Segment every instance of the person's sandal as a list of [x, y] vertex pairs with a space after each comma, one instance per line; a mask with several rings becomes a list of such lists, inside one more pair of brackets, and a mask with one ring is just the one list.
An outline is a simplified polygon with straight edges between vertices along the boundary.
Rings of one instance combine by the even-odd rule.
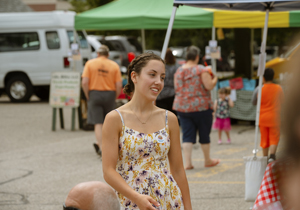
[[93, 145], [97, 154], [101, 157], [102, 157], [102, 153], [98, 145], [99, 144], [94, 143]]
[[99, 149], [99, 148], [98, 144], [94, 143], [93, 145], [95, 149], [96, 153], [98, 153]]
[[270, 154], [269, 158], [267, 162], [269, 164], [271, 162], [275, 161], [276, 159], [276, 158], [275, 154]]

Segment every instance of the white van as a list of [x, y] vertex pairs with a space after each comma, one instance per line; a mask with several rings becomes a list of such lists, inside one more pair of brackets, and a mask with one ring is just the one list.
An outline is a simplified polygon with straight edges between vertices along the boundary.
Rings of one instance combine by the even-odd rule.
[[49, 95], [49, 89], [51, 72], [71, 70], [82, 72], [85, 62], [91, 58], [91, 49], [86, 39], [86, 35], [85, 31], [76, 31], [76, 42], [79, 43], [79, 50], [81, 57], [80, 61], [71, 61], [71, 51], [70, 47], [74, 40], [74, 20], [75, 12], [55, 11], [50, 12], [38, 12], [16, 13], [0, 13], [0, 95], [5, 91], [6, 93], [13, 102], [27, 102], [34, 93], [42, 99], [48, 99]]

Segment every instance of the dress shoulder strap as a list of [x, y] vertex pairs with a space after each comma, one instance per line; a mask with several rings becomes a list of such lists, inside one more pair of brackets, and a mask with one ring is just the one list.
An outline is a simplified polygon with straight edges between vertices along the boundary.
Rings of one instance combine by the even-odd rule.
[[166, 118], [165, 116], [166, 122], [166, 127], [168, 127], [168, 110], [164, 110], [166, 111]]
[[119, 110], [115, 109], [115, 111], [117, 111], [120, 116], [122, 123], [122, 127], [124, 127], [125, 126], [123, 118]]

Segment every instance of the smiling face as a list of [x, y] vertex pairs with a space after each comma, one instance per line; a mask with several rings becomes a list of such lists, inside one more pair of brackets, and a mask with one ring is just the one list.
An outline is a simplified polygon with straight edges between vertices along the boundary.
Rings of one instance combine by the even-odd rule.
[[158, 60], [150, 60], [145, 67], [143, 67], [139, 75], [135, 72], [133, 71], [131, 74], [132, 81], [134, 82], [135, 86], [135, 93], [145, 97], [147, 99], [152, 101], [156, 100], [157, 97], [162, 90], [164, 86], [165, 72], [165, 64]]

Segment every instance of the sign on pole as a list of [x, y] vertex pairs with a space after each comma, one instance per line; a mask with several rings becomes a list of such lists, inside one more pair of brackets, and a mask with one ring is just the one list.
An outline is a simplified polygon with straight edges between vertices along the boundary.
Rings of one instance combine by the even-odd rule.
[[49, 102], [52, 107], [78, 107], [80, 102], [80, 73], [78, 72], [73, 72], [70, 71], [66, 72], [53, 72], [51, 77], [50, 94], [50, 98]]
[[221, 57], [221, 47], [219, 46], [217, 46], [217, 41], [215, 40], [210, 40], [209, 42], [209, 46], [206, 46], [205, 51], [205, 55], [206, 59], [220, 59]]

